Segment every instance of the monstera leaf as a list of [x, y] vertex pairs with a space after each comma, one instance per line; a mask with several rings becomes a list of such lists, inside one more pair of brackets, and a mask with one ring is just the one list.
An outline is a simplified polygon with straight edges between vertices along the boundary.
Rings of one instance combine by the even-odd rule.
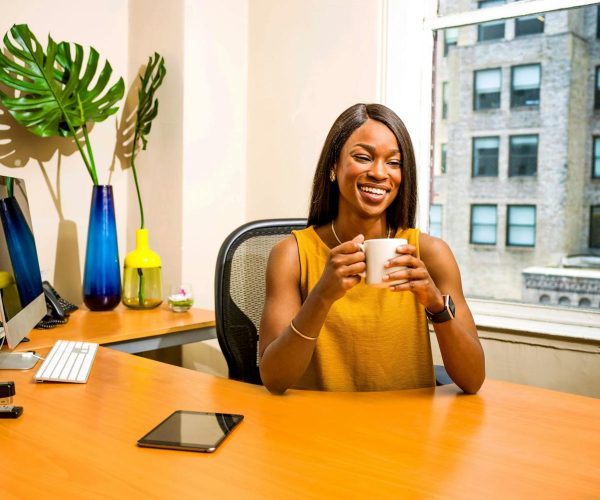
[[[99, 72], [99, 53], [91, 47], [86, 61], [82, 45], [65, 42], [57, 43], [49, 36], [46, 52], [27, 25], [14, 25], [3, 39], [8, 55], [0, 52], [0, 83], [17, 92], [13, 98], [0, 90], [0, 101], [17, 122], [38, 136], [71, 136], [75, 140], [93, 181], [97, 184], [94, 161], [87, 133], [87, 123], [103, 121], [118, 110], [116, 104], [124, 95], [124, 83], [122, 77], [112, 87], [107, 88], [112, 72], [112, 67], [107, 61]], [[87, 149], [87, 157], [77, 136], [79, 130], [83, 131]]]
[[142, 76], [140, 76], [140, 85], [138, 93], [138, 105], [135, 126], [134, 137], [130, 162], [137, 192], [141, 218], [141, 229], [144, 229], [144, 213], [135, 164], [135, 157], [139, 141], [142, 140], [142, 149], [145, 150], [147, 146], [147, 136], [150, 132], [153, 119], [158, 115], [158, 100], [155, 96], [156, 91], [161, 85], [166, 74], [166, 70], [163, 57], [159, 54], [155, 52], [153, 57], [149, 58], [148, 63]]
[[158, 115], [158, 99], [155, 98], [155, 93], [162, 83], [166, 73], [164, 58], [155, 52], [153, 57], [150, 57], [143, 76], [140, 76], [140, 87], [138, 93], [138, 105], [135, 128], [134, 143], [134, 148], [137, 148], [137, 140], [141, 138], [143, 144], [142, 149], [146, 150], [147, 142], [147, 135], [150, 133], [152, 120]]

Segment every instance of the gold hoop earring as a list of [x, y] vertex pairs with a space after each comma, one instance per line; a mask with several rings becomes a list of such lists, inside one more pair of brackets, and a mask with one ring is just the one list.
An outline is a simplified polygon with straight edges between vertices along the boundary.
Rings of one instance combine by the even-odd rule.
[[336, 178], [336, 174], [334, 169], [332, 168], [330, 171], [329, 176], [330, 180], [332, 183], [335, 182]]

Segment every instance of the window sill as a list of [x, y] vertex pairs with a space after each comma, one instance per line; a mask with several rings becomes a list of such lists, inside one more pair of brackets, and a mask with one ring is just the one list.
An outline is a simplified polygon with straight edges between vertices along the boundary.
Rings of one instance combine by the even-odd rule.
[[485, 331], [506, 333], [516, 335], [546, 338], [571, 342], [600, 345], [600, 311], [588, 310], [580, 310], [569, 308], [561, 308], [530, 304], [468, 298], [468, 303], [475, 320], [478, 330]]

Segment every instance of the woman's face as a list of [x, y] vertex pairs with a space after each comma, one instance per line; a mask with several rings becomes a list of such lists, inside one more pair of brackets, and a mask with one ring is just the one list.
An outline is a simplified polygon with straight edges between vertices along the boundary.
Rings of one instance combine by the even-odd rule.
[[339, 209], [341, 214], [348, 210], [355, 213], [361, 217], [380, 216], [396, 198], [402, 178], [401, 173], [401, 157], [398, 144], [394, 135], [383, 123], [369, 119], [351, 135], [342, 148], [336, 167], [337, 180], [340, 194]]

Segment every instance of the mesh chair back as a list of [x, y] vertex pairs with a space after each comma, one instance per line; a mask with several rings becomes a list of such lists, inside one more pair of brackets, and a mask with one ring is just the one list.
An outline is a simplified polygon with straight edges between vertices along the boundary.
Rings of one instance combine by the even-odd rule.
[[267, 261], [272, 247], [278, 242], [289, 235], [292, 230], [306, 228], [306, 219], [276, 219], [251, 222], [242, 226], [229, 235], [222, 244], [217, 260], [215, 276], [215, 300], [217, 337], [229, 369], [229, 378], [257, 384], [261, 384], [258, 366], [258, 337], [261, 317], [265, 300], [266, 270]]

